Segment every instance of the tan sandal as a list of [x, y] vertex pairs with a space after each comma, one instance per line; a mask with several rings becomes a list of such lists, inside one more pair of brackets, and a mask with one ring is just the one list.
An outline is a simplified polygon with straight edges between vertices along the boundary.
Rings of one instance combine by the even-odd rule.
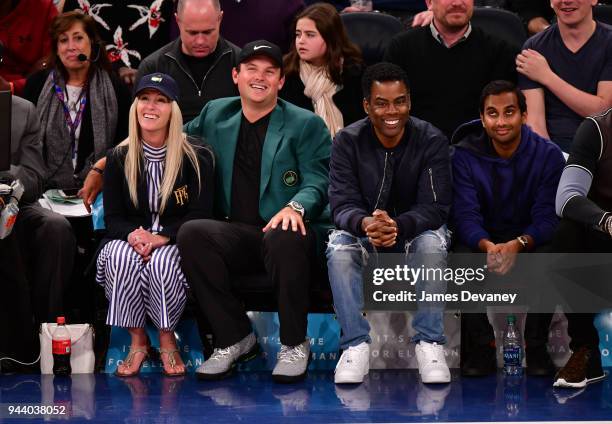
[[170, 373], [166, 371], [165, 364], [163, 360], [163, 355], [166, 354], [168, 359], [168, 365], [173, 369], [178, 365], [175, 358], [174, 353], [179, 354], [180, 358], [180, 353], [178, 349], [167, 349], [159, 348], [160, 355], [160, 359], [162, 359], [162, 371], [164, 376], [171, 377], [176, 377], [185, 375], [185, 365], [183, 364], [184, 368], [182, 372]]
[[135, 376], [139, 374], [143, 364], [149, 357], [150, 348], [149, 346], [134, 348], [131, 345], [127, 356], [124, 360], [123, 363], [127, 368], [131, 368], [133, 362], [136, 354], [141, 353], [145, 355], [139, 365], [138, 369], [130, 373], [125, 374], [119, 372], [119, 367], [115, 370], [114, 375], [120, 377], [131, 377]]

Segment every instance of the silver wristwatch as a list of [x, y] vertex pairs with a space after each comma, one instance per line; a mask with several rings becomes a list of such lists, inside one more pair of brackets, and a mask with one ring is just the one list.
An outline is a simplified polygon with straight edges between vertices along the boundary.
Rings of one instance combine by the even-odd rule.
[[303, 217], [304, 217], [305, 210], [302, 204], [296, 201], [290, 201], [286, 206], [290, 207], [292, 209], [297, 212]]

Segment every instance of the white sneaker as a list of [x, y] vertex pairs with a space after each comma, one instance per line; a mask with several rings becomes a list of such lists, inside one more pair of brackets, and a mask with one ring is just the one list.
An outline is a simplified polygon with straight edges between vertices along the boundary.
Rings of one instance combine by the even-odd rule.
[[370, 391], [366, 383], [359, 385], [335, 385], [335, 391], [336, 395], [344, 407], [353, 412], [359, 412], [370, 411], [371, 403]]
[[451, 389], [451, 385], [435, 386], [428, 386], [424, 384], [420, 384], [418, 390], [416, 401], [417, 408], [422, 415], [432, 415], [437, 417], [439, 413], [444, 407], [446, 399]]
[[351, 346], [343, 352], [337, 364], [335, 371], [335, 384], [350, 383], [362, 383], [365, 375], [367, 375], [369, 371], [369, 364], [370, 348], [368, 343], [363, 342], [356, 346]]
[[423, 383], [450, 383], [450, 372], [446, 362], [443, 348], [444, 347], [435, 343], [429, 343], [421, 340], [415, 347], [415, 351], [419, 369], [419, 373]]
[[306, 340], [300, 344], [292, 347], [281, 344], [281, 348], [277, 355], [277, 362], [272, 373], [272, 377], [275, 382], [282, 383], [293, 383], [304, 379], [306, 375], [309, 362], [310, 352], [310, 342], [307, 337]]

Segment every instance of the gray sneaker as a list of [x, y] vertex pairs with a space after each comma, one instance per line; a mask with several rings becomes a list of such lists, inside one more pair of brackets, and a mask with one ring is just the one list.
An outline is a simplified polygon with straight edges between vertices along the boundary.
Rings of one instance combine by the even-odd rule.
[[285, 345], [281, 345], [281, 349], [277, 356], [277, 363], [272, 373], [272, 377], [275, 382], [282, 383], [292, 383], [302, 380], [306, 375], [310, 354], [310, 342], [308, 338], [306, 340], [297, 346], [291, 347]]
[[252, 359], [257, 355], [259, 346], [257, 345], [254, 333], [251, 333], [235, 344], [223, 349], [216, 348], [210, 358], [204, 362], [201, 366], [196, 369], [196, 374], [199, 379], [208, 380], [217, 380], [230, 376], [237, 361], [246, 361]]

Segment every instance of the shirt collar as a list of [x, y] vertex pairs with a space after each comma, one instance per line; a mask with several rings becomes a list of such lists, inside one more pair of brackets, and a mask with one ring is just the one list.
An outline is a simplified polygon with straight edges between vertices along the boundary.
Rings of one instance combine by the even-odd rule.
[[447, 45], [443, 38], [435, 26], [433, 19], [429, 26], [433, 37], [437, 41], [441, 44], [448, 48], [450, 48], [466, 40], [471, 33], [472, 29], [471, 22], [468, 23], [468, 27], [466, 31], [463, 36], [452, 45]]
[[143, 154], [146, 159], [151, 162], [156, 162], [165, 160], [167, 145], [165, 144], [161, 147], [154, 147], [150, 145], [143, 141], [142, 142]]

